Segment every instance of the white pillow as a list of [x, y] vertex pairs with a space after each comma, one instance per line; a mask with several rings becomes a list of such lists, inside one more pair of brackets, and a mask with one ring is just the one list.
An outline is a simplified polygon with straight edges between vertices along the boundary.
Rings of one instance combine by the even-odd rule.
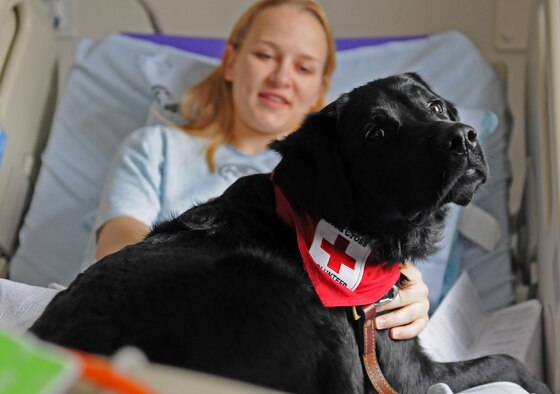
[[176, 124], [184, 124], [185, 120], [181, 114], [180, 107], [182, 96], [186, 90], [202, 79], [220, 63], [218, 59], [186, 52], [161, 52], [151, 56], [143, 55], [139, 56], [138, 63], [141, 71], [147, 82], [154, 100], [150, 108], [150, 114], [147, 120], [147, 126], [169, 121]]

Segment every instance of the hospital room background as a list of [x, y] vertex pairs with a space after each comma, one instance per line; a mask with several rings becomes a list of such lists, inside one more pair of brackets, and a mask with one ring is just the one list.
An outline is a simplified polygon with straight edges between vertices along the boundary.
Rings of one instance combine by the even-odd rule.
[[[330, 17], [337, 40], [337, 66], [329, 93], [329, 100], [372, 79], [404, 71], [418, 71], [437, 91], [457, 104], [462, 120], [477, 128], [488, 156], [491, 176], [471, 206], [453, 209], [439, 252], [432, 260], [418, 263], [430, 288], [432, 312], [436, 312], [460, 278], [467, 277], [485, 317], [494, 318], [500, 312], [531, 301], [532, 323], [520, 331], [526, 338], [511, 338], [523, 344], [518, 355], [555, 390], [560, 393], [560, 280], [558, 246], [560, 242], [559, 126], [556, 110], [560, 96], [560, 0], [318, 0]], [[176, 109], [182, 92], [215, 67], [232, 24], [254, 0], [0, 0], [0, 276], [43, 287], [51, 283], [66, 285], [80, 272], [83, 253], [95, 214], [101, 185], [110, 159], [120, 141], [133, 130], [147, 124], [164, 121], [181, 122]], [[490, 324], [483, 330], [500, 330]]]

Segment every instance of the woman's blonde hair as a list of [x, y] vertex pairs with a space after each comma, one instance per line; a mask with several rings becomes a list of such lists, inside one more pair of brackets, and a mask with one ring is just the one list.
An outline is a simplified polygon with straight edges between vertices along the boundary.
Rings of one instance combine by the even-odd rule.
[[[181, 129], [192, 134], [209, 138], [210, 142], [206, 154], [208, 163], [212, 171], [214, 171], [213, 156], [218, 147], [229, 139], [228, 133], [232, 130], [233, 122], [234, 108], [231, 89], [231, 83], [224, 78], [224, 59], [222, 56], [222, 65], [209, 74], [206, 78], [186, 92], [182, 99], [181, 110], [188, 124]], [[293, 6], [316, 17], [325, 32], [327, 40], [327, 57], [323, 71], [323, 94], [311, 111], [318, 111], [325, 105], [326, 95], [330, 79], [335, 67], [335, 45], [331, 27], [325, 12], [315, 0], [260, 0], [248, 9], [238, 20], [234, 26], [228, 40], [227, 45], [231, 45], [236, 50], [241, 47], [255, 17], [262, 11], [269, 8], [286, 5]]]

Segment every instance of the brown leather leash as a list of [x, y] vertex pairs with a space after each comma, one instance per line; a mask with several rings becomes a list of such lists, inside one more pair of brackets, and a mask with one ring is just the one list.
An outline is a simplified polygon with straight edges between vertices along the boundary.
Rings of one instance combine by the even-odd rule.
[[364, 306], [352, 307], [352, 310], [355, 320], [363, 319], [363, 329], [362, 333], [363, 347], [362, 360], [368, 376], [376, 391], [380, 394], [398, 394], [385, 379], [378, 362], [376, 352], [376, 329], [375, 325], [376, 307], [375, 303], [370, 305]]

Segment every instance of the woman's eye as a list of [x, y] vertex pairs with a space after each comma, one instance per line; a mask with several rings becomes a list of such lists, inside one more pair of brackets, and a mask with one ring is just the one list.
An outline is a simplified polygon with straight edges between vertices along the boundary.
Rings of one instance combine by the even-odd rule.
[[443, 107], [440, 103], [434, 102], [435, 103], [430, 103], [429, 106], [430, 110], [431, 110], [434, 112], [439, 114], [444, 112]]
[[257, 52], [255, 55], [260, 59], [265, 60], [269, 60], [273, 58], [274, 57], [270, 54], [263, 52]]
[[306, 65], [299, 65], [301, 66], [297, 66], [297, 69], [300, 73], [305, 74], [313, 74], [316, 72], [316, 68], [312, 66]]

